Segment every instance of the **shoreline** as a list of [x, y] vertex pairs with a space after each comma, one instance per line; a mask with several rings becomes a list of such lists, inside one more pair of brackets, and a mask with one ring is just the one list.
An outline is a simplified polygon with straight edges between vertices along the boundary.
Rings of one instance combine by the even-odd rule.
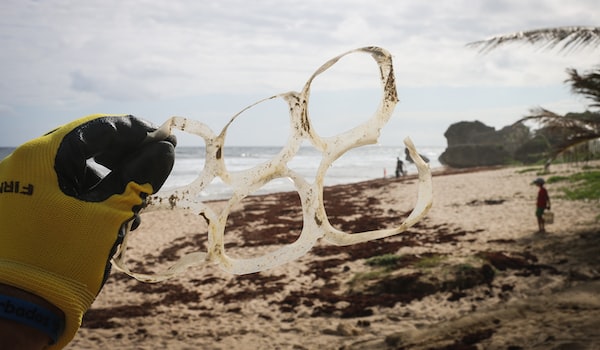
[[[560, 199], [559, 185], [548, 185], [557, 222], [548, 226], [549, 235], [539, 235], [533, 213], [536, 190], [530, 183], [536, 174], [518, 172], [525, 167], [492, 168], [436, 171], [434, 175], [434, 204], [427, 217], [406, 232], [389, 238], [346, 247], [333, 246], [320, 241], [305, 256], [269, 271], [234, 277], [213, 266], [185, 271], [184, 275], [156, 284], [146, 284], [114, 271], [84, 320], [84, 325], [68, 349], [106, 348], [233, 349], [239, 348], [322, 349], [378, 349], [499, 348], [546, 349], [569, 345], [589, 350], [600, 346], [597, 294], [600, 290], [600, 224], [596, 220], [598, 203]], [[331, 225], [349, 233], [396, 226], [412, 211], [417, 189], [414, 177], [377, 179], [351, 184], [324, 187], [324, 202]], [[298, 195], [292, 192], [248, 196], [242, 202], [242, 210], [230, 213], [225, 241], [227, 253], [235, 257], [254, 256], [294, 241], [302, 227]], [[203, 249], [206, 239], [203, 220], [183, 211], [145, 213], [130, 256], [135, 271], [150, 271], [174, 262], [182, 253]], [[552, 174], [565, 174], [578, 169], [571, 165], [553, 165]], [[373, 257], [392, 258], [391, 265], [373, 265]], [[223, 201], [206, 204], [221, 206]]]
[[[324, 185], [324, 192], [334, 190], [338, 188], [355, 187], [360, 188], [367, 187], [373, 184], [384, 184], [388, 182], [397, 182], [410, 181], [418, 179], [418, 173], [413, 173], [398, 178], [391, 176], [369, 179], [355, 182], [330, 185]], [[444, 166], [433, 168], [431, 170], [432, 177], [442, 176], [457, 175], [478, 172], [490, 171], [502, 169], [513, 168], [513, 166], [503, 165], [496, 166], [487, 166], [463, 168], [452, 168]], [[294, 190], [279, 190], [274, 192], [262, 193], [256, 193], [248, 195], [247, 197], [263, 197], [272, 195], [276, 195], [284, 193], [292, 193], [297, 192]], [[217, 198], [215, 199], [208, 199], [202, 202], [209, 203], [226, 202], [227, 198]]]

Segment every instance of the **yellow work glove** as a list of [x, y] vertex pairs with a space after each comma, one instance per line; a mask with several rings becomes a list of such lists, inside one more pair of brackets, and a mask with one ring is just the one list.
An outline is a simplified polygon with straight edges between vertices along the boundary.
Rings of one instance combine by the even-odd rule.
[[[0, 162], [0, 283], [7, 284], [40, 296], [63, 311], [65, 315], [64, 325], [38, 326], [56, 340], [50, 349], [60, 349], [70, 342], [80, 326], [83, 315], [91, 305], [110, 273], [110, 260], [124, 237], [128, 223], [139, 224], [139, 212], [145, 204], [145, 198], [161, 187], [172, 169], [174, 158], [175, 137], [153, 133], [156, 127], [132, 116], [93, 115], [72, 122], [22, 145]], [[85, 161], [91, 158], [111, 171], [104, 177]], [[40, 323], [41, 315], [32, 321]], [[15, 308], [9, 301], [4, 304]]]

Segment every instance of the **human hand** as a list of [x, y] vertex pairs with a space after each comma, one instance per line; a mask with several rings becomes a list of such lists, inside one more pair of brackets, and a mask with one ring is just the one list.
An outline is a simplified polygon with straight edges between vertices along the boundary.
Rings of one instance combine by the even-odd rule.
[[[0, 283], [8, 284], [38, 295], [61, 309], [66, 315], [65, 332], [55, 346], [60, 348], [70, 341], [79, 327], [83, 315], [99, 292], [110, 272], [110, 259], [123, 239], [129, 223], [139, 224], [138, 214], [145, 204], [146, 197], [160, 189], [172, 169], [176, 141], [173, 136], [156, 133], [156, 127], [132, 116], [116, 116], [94, 115], [71, 122], [41, 137], [23, 144], [0, 163]], [[92, 157], [111, 172], [104, 176], [86, 162]]]

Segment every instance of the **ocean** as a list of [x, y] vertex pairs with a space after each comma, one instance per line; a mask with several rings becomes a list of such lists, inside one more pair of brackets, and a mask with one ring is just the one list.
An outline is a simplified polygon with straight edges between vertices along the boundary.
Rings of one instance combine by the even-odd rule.
[[[417, 174], [416, 166], [405, 160], [404, 152], [405, 146], [389, 146], [369, 145], [350, 150], [331, 165], [324, 180], [324, 185], [348, 184], [385, 177], [395, 177], [396, 158], [400, 157], [408, 174]], [[196, 147], [177, 147], [176, 152], [176, 159], [173, 171], [162, 188], [173, 189], [192, 182], [200, 173], [204, 165], [204, 148]], [[228, 171], [232, 172], [245, 170], [272, 159], [282, 149], [278, 147], [226, 147], [224, 151], [225, 165]], [[321, 154], [312, 147], [302, 147], [296, 155], [288, 164], [289, 168], [300, 174], [312, 183], [321, 160]], [[227, 198], [230, 193], [226, 185], [216, 178], [200, 196], [205, 200], [222, 199]], [[292, 182], [287, 179], [274, 179], [253, 194], [263, 194], [294, 190]], [[419, 147], [417, 151], [429, 159], [431, 169], [442, 167], [437, 159], [446, 147]]]
[[[334, 162], [328, 171], [324, 181], [325, 186], [341, 184], [348, 184], [362, 181], [395, 176], [396, 158], [400, 157], [408, 174], [416, 173], [416, 167], [404, 159], [405, 146], [391, 146], [369, 145], [350, 150], [340, 158]], [[162, 188], [169, 190], [191, 183], [202, 171], [204, 164], [204, 147], [176, 147], [176, 160], [173, 170]], [[282, 149], [278, 147], [225, 147], [224, 152], [225, 165], [228, 171], [232, 172], [245, 170], [272, 159]], [[302, 147], [293, 159], [287, 164], [290, 168], [310, 181], [314, 179], [321, 157], [320, 153], [311, 147]], [[200, 195], [200, 199], [205, 200], [226, 199], [230, 193], [229, 188], [217, 177]], [[294, 190], [292, 183], [287, 179], [273, 179], [254, 194], [263, 194]], [[446, 147], [417, 147], [419, 152], [430, 160], [430, 167], [434, 169], [442, 166], [437, 159]], [[8, 155], [14, 148], [0, 148], [0, 160]]]
[[15, 148], [7, 147], [0, 147], [0, 160], [4, 159], [7, 155], [9, 155], [14, 149]]

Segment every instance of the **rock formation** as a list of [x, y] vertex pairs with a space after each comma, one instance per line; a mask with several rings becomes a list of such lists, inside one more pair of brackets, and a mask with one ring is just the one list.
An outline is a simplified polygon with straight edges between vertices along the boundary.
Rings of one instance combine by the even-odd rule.
[[[528, 150], [522, 147], [532, 140], [529, 128], [523, 124], [519, 123], [507, 126], [497, 131], [494, 127], [487, 126], [479, 121], [461, 121], [450, 126], [447, 130], [444, 135], [446, 137], [448, 146], [439, 158], [441, 163], [448, 166], [458, 168], [463, 168], [481, 166], [490, 166], [507, 164], [516, 160], [522, 161], [529, 158], [522, 156], [520, 152]], [[540, 151], [536, 148], [536, 153]]]

